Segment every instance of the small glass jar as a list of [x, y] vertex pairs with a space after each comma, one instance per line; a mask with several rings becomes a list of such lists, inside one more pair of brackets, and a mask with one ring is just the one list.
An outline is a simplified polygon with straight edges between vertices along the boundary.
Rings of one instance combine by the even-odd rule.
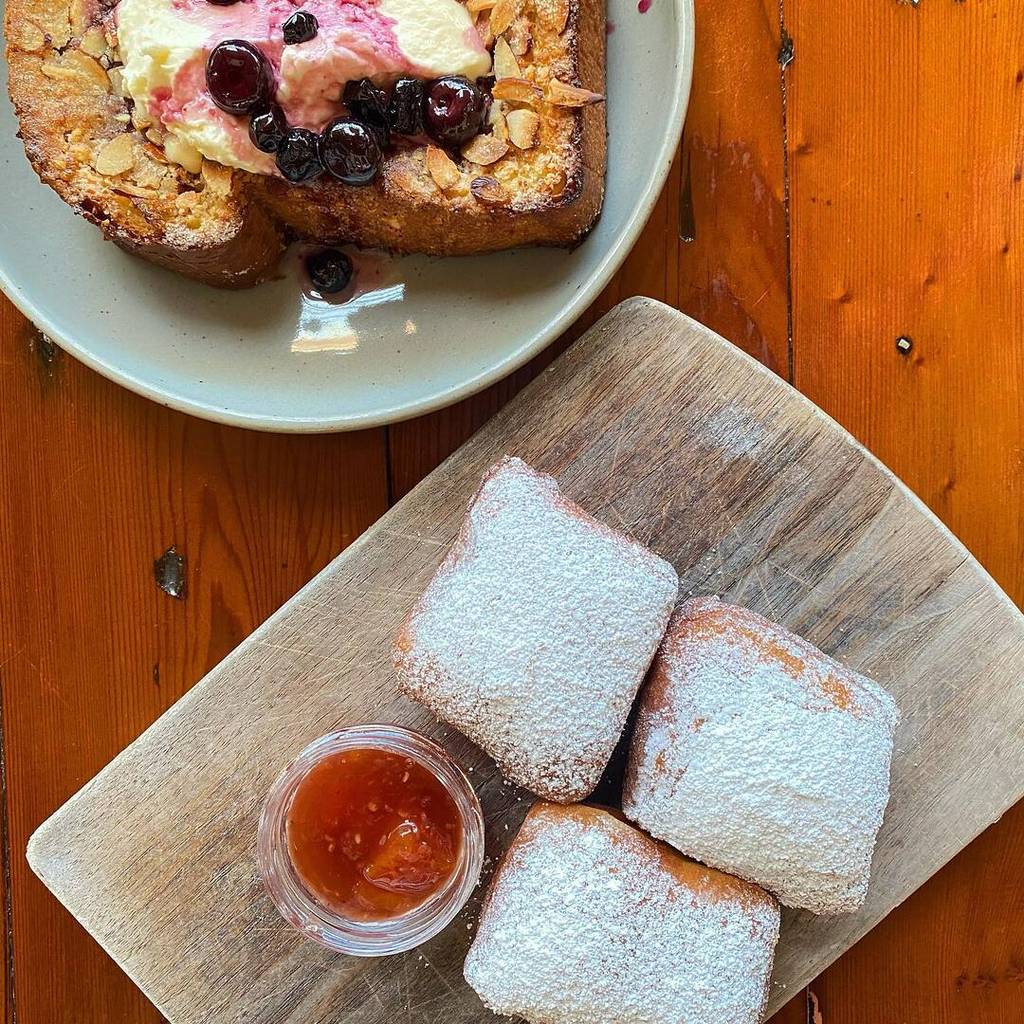
[[[302, 934], [335, 951], [357, 956], [380, 956], [404, 952], [430, 939], [448, 925], [466, 904], [479, 879], [484, 855], [484, 823], [479, 801], [465, 773], [443, 748], [423, 735], [398, 725], [372, 724], [345, 728], [312, 741], [282, 772], [271, 787], [262, 812], [257, 835], [257, 863], [269, 895], [282, 916]], [[449, 793], [457, 809], [462, 828], [462, 841], [454, 870], [440, 888], [419, 905], [397, 917], [368, 921], [348, 918], [323, 905], [305, 885], [291, 862], [286, 827], [290, 806], [299, 785], [313, 767], [331, 755], [360, 748], [379, 749], [410, 758], [434, 775]]]

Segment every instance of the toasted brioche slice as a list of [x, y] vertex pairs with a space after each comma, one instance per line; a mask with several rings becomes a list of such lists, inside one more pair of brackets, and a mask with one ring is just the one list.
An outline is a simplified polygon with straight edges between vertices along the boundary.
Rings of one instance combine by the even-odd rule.
[[[109, 11], [82, 0], [8, 0], [5, 18], [10, 89], [27, 154], [40, 177], [70, 205], [126, 250], [199, 280], [226, 288], [252, 285], [272, 274], [290, 237], [382, 247], [397, 251], [460, 256], [531, 244], [571, 245], [587, 234], [602, 206], [605, 162], [604, 104], [570, 105], [582, 101], [561, 83], [603, 92], [605, 39], [603, 0], [518, 0], [516, 19], [503, 35], [518, 66], [512, 99], [494, 104], [492, 153], [471, 149], [453, 162], [433, 147], [419, 146], [390, 152], [378, 181], [366, 188], [351, 188], [325, 176], [311, 185], [293, 186], [281, 179], [234, 170], [206, 161], [187, 170], [174, 161], [174, 141], [136, 111], [121, 90], [117, 46]], [[488, 33], [489, 12], [476, 15], [482, 33]], [[508, 149], [496, 161], [486, 164], [503, 145]]]

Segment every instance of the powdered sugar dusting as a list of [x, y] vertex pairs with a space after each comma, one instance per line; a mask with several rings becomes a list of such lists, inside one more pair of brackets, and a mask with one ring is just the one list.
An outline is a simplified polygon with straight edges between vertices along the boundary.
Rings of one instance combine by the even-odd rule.
[[701, 861], [760, 884], [777, 894], [783, 903], [823, 914], [855, 910], [865, 899], [874, 844], [888, 799], [890, 763], [898, 713], [892, 697], [874, 682], [847, 669], [795, 635], [748, 610], [723, 604], [715, 598], [698, 598], [683, 605], [671, 624], [640, 705], [623, 800], [625, 813], [645, 829]]
[[673, 567], [650, 551], [595, 520], [560, 495], [556, 482], [517, 459], [505, 459], [486, 474], [457, 540], [401, 632], [396, 645], [396, 663], [404, 690], [480, 744], [512, 780], [550, 799], [567, 802], [584, 797], [594, 789], [620, 735], [637, 690], [664, 633], [679, 586]]
[[487, 1005], [498, 1013], [519, 1015], [536, 1024], [592, 1024], [611, 1020], [619, 1024], [756, 1024], [762, 1017], [779, 925], [778, 904], [762, 890], [684, 860], [606, 812], [590, 807], [557, 807], [541, 804], [532, 809], [492, 885], [465, 968], [465, 978]]

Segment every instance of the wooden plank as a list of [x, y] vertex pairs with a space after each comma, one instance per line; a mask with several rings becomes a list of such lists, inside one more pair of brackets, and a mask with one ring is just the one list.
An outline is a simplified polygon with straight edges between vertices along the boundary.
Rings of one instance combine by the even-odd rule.
[[685, 132], [678, 207], [673, 229], [694, 241], [679, 243], [677, 306], [787, 378], [789, 372], [788, 343], [788, 258], [786, 234], [782, 94], [779, 64], [780, 22], [778, 0], [696, 0], [697, 61]]
[[[1024, 602], [1024, 307], [1020, 289], [1024, 232], [1021, 140], [1024, 136], [1024, 3], [824, 4], [785, 0], [785, 15], [797, 55], [790, 69], [788, 138], [792, 197], [795, 383], [889, 464], [966, 543], [1015, 600]], [[1019, 926], [1024, 906], [1017, 880], [1024, 872], [1024, 812], [1018, 807], [814, 986], [825, 1024], [861, 1024], [897, 1020], [911, 1024], [971, 1024], [1024, 1019]], [[902, 356], [895, 345], [900, 335], [912, 339], [912, 350]]]
[[909, 894], [1024, 792], [1024, 618], [934, 517], [865, 451], [779, 379], [700, 326], [664, 306], [638, 300], [622, 305], [205, 679], [36, 834], [29, 855], [36, 870], [176, 1024], [347, 1020], [355, 1024], [443, 1019], [467, 1023], [488, 1017], [457, 979], [470, 930], [457, 924], [418, 953], [371, 962], [333, 956], [289, 930], [264, 897], [253, 864], [253, 837], [262, 799], [277, 770], [308, 740], [340, 723], [384, 716], [439, 734], [472, 769], [489, 822], [494, 855], [524, 809], [478, 750], [397, 694], [388, 648], [399, 622], [435, 568], [485, 467], [509, 451], [558, 476], [567, 494], [607, 521], [622, 524], [677, 565], [685, 592], [720, 592], [780, 620], [892, 689], [904, 714], [894, 764], [892, 800], [876, 853], [872, 887], [862, 912], [834, 919], [787, 912], [771, 1004], [778, 1009], [816, 973]]
[[[3, 372], [0, 376], [0, 548], [4, 553], [4, 585], [0, 590], [0, 674], [9, 830], [12, 931], [18, 1020], [23, 1024], [63, 1021], [139, 1024], [159, 1019], [151, 1004], [37, 881], [22, 853], [36, 826], [383, 511], [386, 505], [384, 431], [317, 438], [260, 435], [198, 421], [130, 395], [43, 342], [5, 300], [0, 300]], [[187, 597], [178, 601], [156, 587], [153, 561], [173, 544], [186, 559]]]

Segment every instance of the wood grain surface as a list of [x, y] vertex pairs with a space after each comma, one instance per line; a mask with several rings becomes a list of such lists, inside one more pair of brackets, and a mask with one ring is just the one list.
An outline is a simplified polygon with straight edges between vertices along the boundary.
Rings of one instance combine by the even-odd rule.
[[[589, 319], [634, 292], [656, 296], [690, 312], [791, 379], [906, 479], [965, 542], [1018, 603], [1024, 601], [1024, 458], [1022, 454], [1021, 164], [1022, 22], [1020, 0], [816, 3], [797, 0], [695, 0], [698, 36], [693, 90], [682, 152], [645, 234]], [[21, 855], [29, 834], [54, 809], [386, 507], [388, 494], [403, 494], [518, 390], [550, 356], [473, 400], [413, 423], [353, 438], [284, 440], [191, 423], [123, 392], [39, 341], [28, 326], [0, 297], [0, 681], [3, 717], [4, 1011], [6, 1021], [149, 1024], [157, 1013], [33, 876]], [[789, 1005], [784, 1024], [1014, 1024], [1024, 1016], [1024, 807], [1005, 816]], [[151, 563], [173, 543], [186, 557], [190, 594], [180, 602], [155, 589]], [[783, 17], [794, 55], [783, 73], [779, 63]], [[912, 338], [911, 355], [901, 357], [894, 340]]]
[[400, 695], [389, 654], [399, 626], [452, 542], [484, 470], [508, 453], [558, 477], [565, 493], [606, 522], [618, 525], [674, 563], [683, 594], [717, 593], [780, 621], [889, 688], [901, 709], [890, 802], [878, 842], [867, 901], [858, 913], [829, 918], [786, 912], [769, 1005], [778, 1008], [1024, 794], [1024, 617], [936, 518], [860, 446], [793, 388], [708, 330], [663, 304], [636, 298], [616, 307], [536, 381], [225, 660], [39, 829], [28, 848], [33, 869], [175, 1024], [319, 1024], [340, 1019], [369, 1023], [484, 1022], [491, 1016], [461, 981], [461, 965], [475, 923], [475, 904], [438, 938], [404, 956], [373, 960], [337, 956], [303, 939], [282, 920], [262, 889], [255, 863], [254, 836], [263, 801], [275, 775], [307, 742], [339, 726], [372, 720], [399, 721], [440, 737], [470, 771], [484, 808], [491, 861], [498, 860], [531, 800], [504, 782], [491, 761], [461, 736]]

